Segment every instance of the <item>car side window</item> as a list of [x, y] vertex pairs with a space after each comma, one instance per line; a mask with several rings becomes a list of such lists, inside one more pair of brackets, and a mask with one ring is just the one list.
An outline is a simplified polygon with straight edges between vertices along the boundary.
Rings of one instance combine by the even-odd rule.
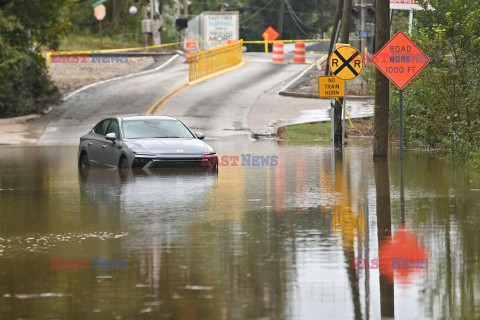
[[106, 119], [108, 120], [105, 120], [100, 123], [94, 128], [94, 132], [98, 134], [98, 135], [105, 136], [107, 132], [106, 132], [110, 124], [111, 120], [110, 119]]
[[116, 120], [112, 120], [109, 127], [107, 133], [105, 134], [111, 133], [115, 133], [118, 140], [120, 138], [119, 125], [117, 121]]
[[93, 132], [98, 133], [103, 123], [103, 122], [104, 121], [100, 122], [93, 128]]

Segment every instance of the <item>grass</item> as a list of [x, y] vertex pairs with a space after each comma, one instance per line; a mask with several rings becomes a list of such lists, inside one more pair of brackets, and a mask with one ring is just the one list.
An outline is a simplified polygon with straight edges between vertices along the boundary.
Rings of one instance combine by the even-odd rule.
[[120, 36], [111, 37], [104, 35], [102, 42], [102, 46], [99, 35], [78, 35], [72, 34], [67, 37], [63, 39], [59, 47], [59, 51], [81, 51], [96, 50], [100, 50], [101, 46], [104, 49], [131, 48], [144, 46], [140, 42], [124, 39]]
[[[287, 126], [278, 128], [277, 134], [280, 139], [295, 141], [330, 141], [331, 139], [330, 128], [331, 130], [330, 122], [318, 122], [314, 123], [309, 123]], [[347, 121], [346, 126], [346, 133], [347, 137], [358, 137], [373, 136], [373, 118], [361, 118], [359, 119], [353, 119], [351, 123], [355, 124], [353, 128]]]
[[305, 141], [326, 140], [330, 140], [330, 129], [331, 127], [329, 122], [319, 122], [315, 123], [310, 123], [302, 124], [287, 126], [279, 128], [277, 134], [282, 139], [288, 140]]

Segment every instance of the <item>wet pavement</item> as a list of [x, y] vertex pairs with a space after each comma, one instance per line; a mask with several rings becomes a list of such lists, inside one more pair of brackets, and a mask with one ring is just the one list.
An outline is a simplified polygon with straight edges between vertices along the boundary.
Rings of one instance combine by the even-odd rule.
[[[419, 151], [406, 152], [403, 193], [398, 155], [394, 152], [388, 161], [372, 161], [371, 142], [367, 140], [350, 142], [342, 154], [332, 153], [329, 144], [288, 144], [272, 140], [254, 141], [238, 137], [227, 140], [209, 140], [210, 144], [222, 155], [239, 156], [238, 166], [220, 166], [219, 170], [161, 170], [153, 172], [136, 172], [97, 168], [79, 172], [76, 165], [76, 147], [0, 147], [0, 319], [377, 319], [381, 317], [402, 319], [435, 318], [473, 319], [480, 317], [480, 235], [480, 173], [467, 170], [463, 164], [436, 158]], [[248, 165], [249, 155], [262, 156], [265, 166]]]

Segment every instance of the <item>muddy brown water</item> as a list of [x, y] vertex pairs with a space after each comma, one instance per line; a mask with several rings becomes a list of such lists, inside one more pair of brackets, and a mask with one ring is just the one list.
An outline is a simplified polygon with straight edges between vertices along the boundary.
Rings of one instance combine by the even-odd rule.
[[[218, 173], [206, 170], [160, 170], [153, 172], [120, 172], [115, 169], [94, 168], [80, 173], [76, 165], [76, 149], [71, 147], [0, 147], [0, 319], [321, 319], [438, 318], [471, 319], [480, 317], [480, 174], [467, 170], [464, 164], [440, 159], [418, 151], [407, 152], [404, 163], [404, 203], [402, 207], [400, 163], [394, 151], [388, 161], [372, 161], [370, 141], [350, 143], [341, 155], [332, 153], [328, 144], [283, 144], [272, 141], [215, 141], [209, 141], [221, 155], [239, 156], [239, 166], [220, 166]], [[278, 165], [270, 160], [266, 166], [242, 166], [242, 157], [255, 156], [278, 156]], [[407, 260], [407, 265], [392, 269], [390, 258]], [[387, 266], [378, 266], [374, 259], [387, 259]], [[419, 259], [421, 268], [408, 262], [410, 258]]]

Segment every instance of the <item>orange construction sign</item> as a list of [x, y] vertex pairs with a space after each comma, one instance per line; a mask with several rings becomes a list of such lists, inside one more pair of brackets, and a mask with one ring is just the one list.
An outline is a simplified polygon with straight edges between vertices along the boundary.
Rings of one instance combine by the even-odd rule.
[[270, 26], [263, 32], [262, 37], [265, 38], [266, 33], [268, 36], [268, 41], [275, 41], [279, 36], [278, 32]]
[[403, 90], [410, 81], [430, 62], [430, 58], [406, 35], [401, 30], [394, 36], [387, 43], [372, 59], [373, 64], [399, 89]]

